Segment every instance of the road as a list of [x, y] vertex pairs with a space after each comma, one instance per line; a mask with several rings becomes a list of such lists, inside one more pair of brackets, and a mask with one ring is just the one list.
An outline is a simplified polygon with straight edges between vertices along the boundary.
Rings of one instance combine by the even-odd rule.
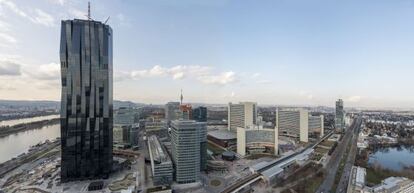
[[355, 161], [355, 159], [357, 152], [357, 144], [358, 136], [360, 129], [360, 123], [358, 127], [358, 124], [354, 131], [351, 142], [351, 148], [348, 154], [348, 158], [347, 158], [345, 166], [339, 183], [337, 187], [336, 193], [346, 193], [347, 191], [347, 187], [350, 174]]
[[316, 192], [319, 193], [326, 193], [330, 192], [334, 183], [335, 177], [340, 163], [343, 156], [346, 151], [346, 149], [348, 146], [352, 137], [355, 132], [356, 128], [358, 128], [361, 123], [361, 119], [357, 117], [353, 122], [351, 126], [347, 129], [345, 134], [333, 153], [326, 167], [327, 169], [327, 174], [324, 181], [323, 182]]

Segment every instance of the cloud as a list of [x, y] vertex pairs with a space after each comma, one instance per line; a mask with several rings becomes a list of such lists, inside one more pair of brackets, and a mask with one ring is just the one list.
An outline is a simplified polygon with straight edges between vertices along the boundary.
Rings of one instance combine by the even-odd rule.
[[223, 72], [218, 75], [212, 75], [204, 76], [199, 78], [200, 81], [206, 84], [216, 84], [223, 85], [235, 82], [236, 80], [235, 73], [231, 71], [227, 72]]
[[253, 75], [252, 73], [252, 78], [257, 78], [262, 75], [259, 73], [254, 73]]
[[[161, 65], [156, 65], [151, 68], [142, 70], [137, 70], [130, 72], [130, 77], [135, 80], [140, 79], [146, 78], [165, 77], [169, 77], [175, 80], [181, 80], [187, 78], [193, 79], [205, 84], [210, 84], [223, 85], [235, 82], [237, 80], [235, 72], [230, 71], [226, 72], [222, 72], [218, 74], [213, 74], [213, 69], [207, 66], [191, 65], [178, 65], [170, 68], [159, 66]], [[116, 74], [124, 75], [128, 73], [120, 72]]]
[[9, 91], [16, 90], [16, 88], [11, 86], [8, 84], [4, 85], [0, 85], [0, 90], [5, 90]]
[[54, 26], [55, 24], [55, 19], [49, 14], [39, 9], [35, 9], [36, 16], [34, 18], [30, 19], [35, 23], [41, 24], [45, 26]]
[[11, 76], [16, 76], [21, 75], [21, 65], [12, 61], [4, 60], [0, 60], [0, 76], [6, 75]]
[[56, 63], [49, 63], [47, 64], [43, 64], [33, 69], [29, 68], [26, 71], [27, 74], [31, 77], [38, 80], [59, 80], [60, 76], [60, 65]]
[[75, 18], [81, 19], [84, 18], [82, 19], [87, 19], [87, 13], [78, 9], [72, 8], [70, 8], [68, 12], [69, 12], [69, 14]]
[[66, 0], [47, 0], [50, 2], [54, 4], [57, 4], [63, 6], [66, 2]]
[[299, 95], [302, 97], [304, 97], [310, 100], [314, 99], [314, 95], [313, 94], [303, 90], [301, 90], [300, 92], [299, 90]]
[[273, 82], [269, 80], [259, 80], [257, 81], [256, 82], [256, 83], [261, 84], [270, 84]]
[[2, 40], [6, 42], [7, 43], [13, 44], [18, 42], [17, 41], [16, 38], [6, 33], [0, 32], [0, 41]]
[[[5, 7], [7, 8], [11, 11], [23, 18], [27, 19], [32, 22], [38, 24], [40, 24], [46, 26], [54, 26], [55, 22], [55, 19], [49, 14], [39, 9], [30, 10], [34, 13], [29, 14], [24, 11], [17, 6], [13, 1], [5, 0], [0, 0], [0, 9], [1, 7]], [[35, 16], [30, 16], [33, 15]]]
[[352, 96], [348, 97], [346, 101], [353, 102], [359, 102], [360, 101], [362, 97], [360, 96]]

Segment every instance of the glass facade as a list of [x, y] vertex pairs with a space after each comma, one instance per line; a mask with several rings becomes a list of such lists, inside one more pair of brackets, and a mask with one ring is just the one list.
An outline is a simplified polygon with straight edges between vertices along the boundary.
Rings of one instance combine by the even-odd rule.
[[176, 120], [171, 122], [171, 132], [172, 152], [172, 156], [175, 168], [175, 178], [176, 182], [181, 184], [186, 183], [191, 183], [199, 181], [200, 175], [200, 170], [206, 166], [202, 166], [203, 162], [205, 163], [205, 156], [206, 152], [206, 148], [204, 148], [206, 140], [206, 123], [201, 122], [197, 122], [193, 120]]
[[198, 107], [194, 109], [193, 110], [192, 115], [192, 119], [198, 122], [207, 122], [207, 108], [205, 107]]
[[60, 56], [61, 66], [61, 83], [62, 87], [61, 96], [61, 146], [62, 150], [61, 169], [61, 178], [62, 182], [76, 180], [99, 178], [106, 178], [110, 174], [112, 167], [113, 115], [113, 94], [112, 81], [113, 77], [112, 66], [112, 30], [109, 26], [96, 21], [75, 19], [62, 21], [61, 30]]

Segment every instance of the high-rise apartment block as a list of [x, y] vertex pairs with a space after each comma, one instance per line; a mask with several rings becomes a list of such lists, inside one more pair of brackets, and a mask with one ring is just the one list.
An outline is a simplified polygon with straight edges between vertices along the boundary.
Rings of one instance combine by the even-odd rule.
[[200, 170], [205, 169], [206, 159], [206, 133], [207, 135], [206, 123], [202, 122], [197, 122], [193, 120], [176, 120], [171, 122], [171, 141], [172, 149], [171, 153], [174, 164], [175, 170], [175, 181], [182, 184], [185, 183], [191, 183], [199, 181], [200, 175]]
[[345, 129], [345, 117], [344, 104], [342, 99], [338, 99], [336, 102], [335, 109], [335, 128], [338, 129], [342, 130]]
[[249, 102], [240, 102], [239, 104], [235, 104], [229, 103], [228, 108], [228, 130], [231, 131], [235, 132], [237, 131], [237, 127], [241, 127], [244, 128], [248, 126], [252, 126], [256, 124], [257, 114], [257, 103]]
[[62, 21], [61, 26], [60, 58], [61, 66], [61, 147], [62, 151], [61, 168], [61, 180], [65, 181], [107, 177], [110, 173], [112, 169], [113, 113], [113, 105], [112, 38], [112, 30], [110, 26], [97, 21], [76, 19]]

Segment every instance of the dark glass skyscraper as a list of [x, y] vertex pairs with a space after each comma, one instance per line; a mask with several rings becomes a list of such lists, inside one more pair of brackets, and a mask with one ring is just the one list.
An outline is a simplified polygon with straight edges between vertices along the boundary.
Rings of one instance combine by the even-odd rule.
[[199, 106], [201, 107], [198, 107], [194, 109], [193, 110], [192, 115], [192, 119], [197, 121], [198, 122], [207, 122], [207, 108], [205, 107]]
[[62, 21], [60, 50], [62, 91], [61, 98], [61, 146], [62, 150], [61, 169], [61, 180], [66, 181], [108, 177], [112, 168], [113, 115], [112, 58], [112, 30], [109, 26], [97, 21], [76, 19]]

